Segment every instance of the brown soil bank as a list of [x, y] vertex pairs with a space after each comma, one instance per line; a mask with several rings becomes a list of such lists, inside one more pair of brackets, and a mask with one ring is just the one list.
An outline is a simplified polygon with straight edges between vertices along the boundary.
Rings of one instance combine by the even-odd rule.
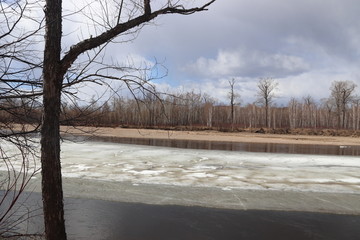
[[355, 146], [360, 145], [360, 137], [358, 132], [354, 132], [350, 135], [336, 131], [337, 133], [332, 133], [333, 130], [318, 130], [323, 132], [323, 134], [312, 134], [307, 130], [292, 130], [291, 134], [275, 134], [273, 130], [261, 130], [256, 133], [253, 129], [252, 131], [232, 132], [224, 132], [211, 130], [195, 131], [162, 130], [156, 129], [141, 129], [119, 128], [107, 128], [103, 127], [99, 128], [85, 127], [79, 127], [75, 128], [62, 126], [61, 130], [64, 132], [77, 135], [92, 135], [110, 137], [139, 138], [168, 139], [187, 140], [210, 141], [238, 142], [251, 143], [268, 143], [291, 144], [305, 144], [328, 145], [340, 145]]

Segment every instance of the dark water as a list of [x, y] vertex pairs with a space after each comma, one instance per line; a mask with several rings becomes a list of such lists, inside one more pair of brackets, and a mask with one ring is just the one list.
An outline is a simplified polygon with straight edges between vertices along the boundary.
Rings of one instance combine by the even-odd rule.
[[328, 155], [337, 155], [360, 156], [360, 146], [344, 146], [322, 145], [291, 144], [260, 143], [243, 143], [231, 142], [209, 141], [184, 140], [164, 139], [156, 139], [146, 138], [142, 139], [136, 138], [107, 137], [91, 137], [90, 140], [99, 141], [112, 142], [117, 143], [132, 144], [154, 146], [172, 147], [176, 148], [195, 149], [217, 150], [238, 151], [257, 152], [280, 153], [303, 154]]
[[[247, 211], [178, 206], [159, 206], [131, 203], [124, 203], [85, 199], [73, 199], [69, 198], [65, 200], [66, 212], [66, 220], [68, 239], [121, 240], [194, 240], [261, 240], [269, 239], [280, 240], [308, 240], [312, 239], [335, 240], [355, 240], [360, 238], [360, 216], [297, 212], [271, 211], [259, 211], [255, 210]], [[28, 209], [37, 209], [41, 206], [40, 195], [33, 192], [26, 204]], [[27, 227], [30, 231], [42, 231], [42, 217], [38, 216], [31, 219], [30, 223]], [[30, 207], [29, 202], [33, 203]]]

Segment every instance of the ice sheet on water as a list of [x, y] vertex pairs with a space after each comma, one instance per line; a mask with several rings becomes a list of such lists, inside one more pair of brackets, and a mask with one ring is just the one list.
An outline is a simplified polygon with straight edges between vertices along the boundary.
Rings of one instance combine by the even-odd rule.
[[301, 155], [285, 154], [236, 152], [183, 149], [95, 142], [77, 143], [65, 142], [62, 146], [62, 153], [63, 175], [67, 177], [73, 177], [111, 181], [130, 181], [136, 184], [143, 183], [164, 184], [202, 186], [217, 187], [225, 189], [238, 188], [285, 189], [298, 190], [356, 192], [360, 192], [360, 162], [358, 157], [340, 156]]
[[[112, 181], [129, 181], [135, 184], [145, 183], [193, 186], [218, 187], [224, 189], [240, 188], [263, 189], [294, 190], [300, 190], [340, 192], [360, 192], [360, 157], [338, 156], [304, 155], [265, 153], [257, 153], [186, 149], [120, 144], [116, 143], [92, 142], [76, 143], [72, 142], [64, 142], [61, 147], [63, 177]], [[0, 162], [0, 171], [7, 171], [6, 165]], [[20, 169], [21, 161], [12, 163]]]

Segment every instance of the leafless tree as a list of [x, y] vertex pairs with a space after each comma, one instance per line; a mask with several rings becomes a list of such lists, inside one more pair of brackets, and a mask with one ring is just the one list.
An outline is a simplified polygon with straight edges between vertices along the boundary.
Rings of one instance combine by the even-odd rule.
[[324, 126], [328, 128], [333, 128], [334, 126], [332, 118], [334, 106], [333, 99], [329, 98], [323, 98], [325, 99], [321, 99], [321, 103], [320, 106], [322, 114], [322, 117], [321, 126]]
[[237, 89], [235, 89], [236, 85], [235, 87], [236, 82], [235, 78], [232, 78], [232, 79], [228, 81], [230, 89], [228, 96], [230, 100], [231, 113], [230, 116], [231, 128], [232, 132], [234, 130], [235, 112], [235, 105], [239, 104], [236, 102], [238, 98], [239, 100], [240, 95], [234, 91]]
[[355, 96], [353, 100], [352, 112], [353, 122], [353, 130], [359, 130], [360, 120], [360, 98], [359, 96]]
[[303, 103], [304, 101], [303, 108], [303, 127], [305, 127], [316, 128], [317, 122], [317, 108], [312, 96], [308, 95], [308, 96], [303, 97]]
[[208, 94], [204, 94], [202, 100], [203, 98], [204, 106], [204, 111], [203, 109], [204, 119], [205, 121], [203, 122], [206, 122], [206, 126], [211, 128], [213, 123], [213, 109], [216, 101], [209, 95]]
[[353, 98], [353, 94], [356, 87], [355, 83], [351, 81], [333, 81], [331, 88], [330, 86], [331, 93], [331, 97], [333, 100], [335, 105], [337, 117], [338, 118], [337, 122], [337, 126], [339, 130], [341, 128], [345, 128], [346, 124], [346, 114], [348, 107], [349, 103], [351, 102]]
[[265, 125], [266, 127], [270, 127], [269, 114], [271, 104], [272, 104], [275, 97], [275, 91], [278, 85], [278, 84], [274, 79], [270, 78], [263, 78], [261, 79], [260, 79], [257, 86], [258, 86], [258, 101], [264, 106], [265, 110]]
[[[162, 3], [154, 3], [150, 1], [118, 1], [113, 8], [105, 6], [103, 2], [92, 2], [102, 11], [93, 11], [96, 6], [90, 3], [83, 8], [89, 9], [95, 18], [91, 19], [95, 29], [95, 36], [91, 36], [73, 45], [62, 55], [61, 47], [63, 34], [62, 24], [63, 18], [62, 4], [61, 0], [46, 0], [44, 9], [45, 15], [45, 25], [46, 29], [45, 40], [45, 46], [43, 62], [43, 119], [41, 133], [42, 190], [45, 222], [45, 231], [47, 239], [66, 239], [64, 220], [62, 184], [60, 158], [60, 133], [59, 124], [61, 104], [61, 95], [64, 78], [69, 70], [76, 62], [82, 54], [103, 46], [112, 41], [117, 37], [131, 33], [132, 34], [136, 33], [145, 24], [150, 22], [161, 15], [172, 14], [178, 14], [187, 15], [206, 10], [215, 0], [209, 1], [198, 7], [187, 7], [179, 1], [165, 1]], [[115, 12], [111, 12], [114, 8]]]
[[289, 120], [290, 118], [289, 124], [290, 122], [290, 128], [294, 128], [298, 127], [298, 116], [299, 108], [299, 103], [295, 98], [291, 98], [288, 104]]

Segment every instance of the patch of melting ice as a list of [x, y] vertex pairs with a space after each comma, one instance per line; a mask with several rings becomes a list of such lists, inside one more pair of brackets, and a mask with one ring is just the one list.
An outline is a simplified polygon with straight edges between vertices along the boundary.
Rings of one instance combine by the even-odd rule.
[[[214, 150], [200, 150], [172, 148], [97, 142], [75, 143], [65, 142], [62, 146], [63, 177], [74, 177], [88, 179], [96, 179], [108, 181], [128, 181], [138, 184], [144, 183], [217, 187], [224, 189], [242, 188], [310, 191], [351, 192], [360, 192], [360, 162], [358, 157], [287, 154], [265, 153], [233, 152]], [[77, 166], [77, 174], [74, 170]]]
[[[346, 156], [333, 156], [311, 155], [268, 153], [235, 152], [215, 150], [202, 150], [133, 145], [115, 143], [93, 142], [74, 143], [65, 141], [62, 145], [62, 169], [64, 177], [108, 181], [126, 181], [131, 182], [135, 185], [143, 183], [194, 186], [216, 187], [228, 190], [236, 188], [306, 191], [349, 192], [360, 192], [360, 161], [358, 157]], [[0, 162], [0, 171], [6, 171], [6, 165]], [[21, 167], [21, 162], [15, 161], [13, 165]]]

